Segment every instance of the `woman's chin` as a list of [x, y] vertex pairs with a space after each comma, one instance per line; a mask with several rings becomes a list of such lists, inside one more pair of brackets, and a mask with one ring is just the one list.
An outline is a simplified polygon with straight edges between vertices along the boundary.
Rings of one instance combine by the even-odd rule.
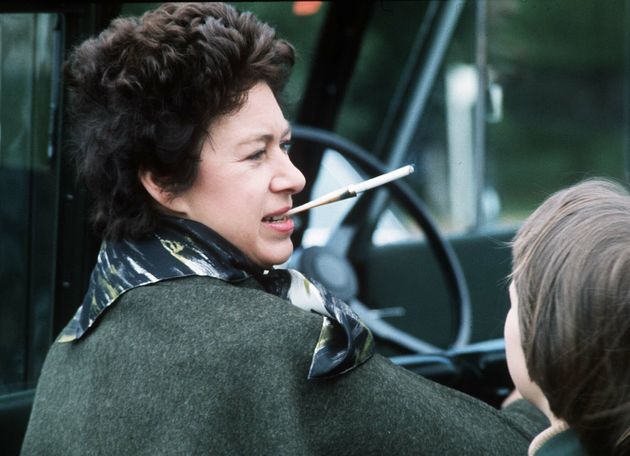
[[266, 251], [260, 253], [257, 259], [252, 258], [257, 264], [263, 267], [268, 268], [285, 263], [291, 256], [293, 252], [293, 246], [289, 239], [289, 242], [282, 243], [282, 245], [271, 248]]

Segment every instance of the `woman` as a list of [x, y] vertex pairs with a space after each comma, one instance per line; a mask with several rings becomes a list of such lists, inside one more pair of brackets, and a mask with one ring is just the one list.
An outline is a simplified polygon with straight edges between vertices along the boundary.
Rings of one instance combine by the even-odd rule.
[[510, 373], [520, 393], [546, 413], [553, 425], [532, 442], [529, 455], [630, 455], [630, 345], [630, 246], [630, 195], [620, 186], [609, 182], [593, 180], [582, 183], [557, 193], [544, 202], [527, 220], [517, 234], [514, 243], [513, 281], [510, 287], [511, 307], [505, 323], [506, 348]]
[[474, 399], [442, 387], [395, 366], [373, 352], [372, 335], [346, 305], [294, 271], [272, 269], [291, 256], [293, 221], [284, 215], [292, 206], [292, 195], [303, 189], [304, 178], [287, 157], [291, 130], [276, 101], [294, 60], [293, 48], [250, 14], [242, 14], [224, 4], [165, 5], [139, 19], [118, 19], [96, 39], [86, 41], [72, 53], [67, 69], [76, 120], [78, 163], [84, 179], [95, 197], [94, 223], [104, 240], [85, 300], [76, 315], [51, 348], [41, 376], [22, 454], [421, 454], [513, 454], [526, 449], [530, 439], [541, 427], [536, 415], [521, 405], [502, 413]]

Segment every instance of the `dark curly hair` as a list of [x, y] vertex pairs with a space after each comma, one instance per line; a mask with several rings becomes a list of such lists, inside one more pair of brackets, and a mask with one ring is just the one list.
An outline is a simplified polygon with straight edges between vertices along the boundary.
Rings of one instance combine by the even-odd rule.
[[166, 4], [137, 18], [117, 18], [96, 38], [87, 40], [73, 50], [65, 66], [73, 126], [72, 138], [79, 174], [94, 197], [92, 220], [97, 233], [105, 239], [140, 238], [153, 230], [158, 217], [158, 210], [138, 178], [138, 170], [151, 171], [163, 188], [175, 194], [190, 187], [196, 176], [201, 148], [208, 134], [207, 129], [214, 118], [236, 111], [243, 103], [247, 91], [259, 82], [266, 82], [277, 97], [283, 88], [294, 62], [294, 48], [276, 36], [275, 30], [249, 13], [240, 13], [230, 5], [218, 3], [191, 3], [187, 4]]

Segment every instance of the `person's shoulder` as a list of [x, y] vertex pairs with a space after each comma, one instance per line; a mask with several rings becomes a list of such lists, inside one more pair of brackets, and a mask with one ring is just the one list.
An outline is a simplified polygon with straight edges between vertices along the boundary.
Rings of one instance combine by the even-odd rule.
[[204, 298], [215, 298], [223, 294], [228, 295], [237, 293], [237, 290], [246, 289], [257, 291], [255, 288], [243, 286], [240, 284], [233, 284], [213, 277], [197, 276], [188, 276], [164, 280], [155, 283], [133, 288], [124, 294], [121, 298], [123, 302], [128, 300], [139, 301], [149, 300], [154, 303], [156, 298], [161, 298], [183, 302], [190, 301], [194, 302]]
[[197, 339], [218, 337], [222, 331], [230, 332], [235, 337], [256, 335], [260, 339], [275, 337], [273, 340], [283, 339], [283, 335], [293, 333], [306, 338], [319, 331], [321, 327], [322, 317], [297, 308], [288, 301], [266, 292], [260, 288], [253, 281], [234, 284], [212, 278], [195, 276], [160, 282], [156, 284], [137, 288], [126, 293], [117, 304], [117, 320], [134, 320], [133, 323], [118, 322], [122, 325], [144, 325], [152, 320], [163, 328], [168, 327], [175, 328], [181, 333]]
[[[141, 298], [149, 314], [139, 320], [152, 319], [172, 335], [183, 357], [186, 347], [193, 357], [199, 347], [214, 360], [212, 365], [222, 365], [225, 371], [239, 370], [239, 365], [257, 365], [257, 372], [272, 372], [280, 368], [287, 369], [289, 364], [305, 376], [322, 327], [322, 317], [295, 307], [289, 301], [266, 292], [258, 287], [256, 282], [232, 284], [215, 279], [202, 277], [192, 277], [162, 283], [154, 287], [148, 287], [144, 290], [138, 289], [135, 297], [131, 293], [130, 298]], [[152, 311], [150, 306], [158, 304]]]
[[275, 314], [285, 316], [290, 313], [293, 318], [308, 317], [309, 313], [295, 307], [288, 301], [265, 291], [252, 279], [240, 282], [232, 283], [209, 277], [194, 276], [162, 281], [155, 284], [135, 288], [126, 293], [120, 300], [121, 306], [146, 306], [154, 310], [158, 309], [167, 313], [172, 312], [182, 313], [188, 310], [194, 311], [217, 312], [229, 314], [238, 314], [241, 318], [251, 313], [259, 316], [266, 315], [270, 317]]

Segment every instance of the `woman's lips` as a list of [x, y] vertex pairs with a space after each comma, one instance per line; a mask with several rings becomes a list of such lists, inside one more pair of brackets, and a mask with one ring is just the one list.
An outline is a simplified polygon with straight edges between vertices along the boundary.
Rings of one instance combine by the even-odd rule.
[[268, 223], [273, 223], [277, 222], [282, 221], [290, 216], [285, 214], [291, 209], [291, 205], [284, 207], [273, 212], [269, 213], [262, 218], [262, 221]]
[[280, 216], [269, 216], [265, 217], [262, 221], [265, 225], [274, 230], [281, 233], [291, 233], [294, 229], [294, 223], [292, 219], [287, 216]]
[[264, 225], [273, 230], [279, 233], [286, 234], [291, 234], [294, 229], [294, 223], [290, 216], [285, 215], [292, 207], [289, 205], [271, 213], [263, 217], [262, 221]]

